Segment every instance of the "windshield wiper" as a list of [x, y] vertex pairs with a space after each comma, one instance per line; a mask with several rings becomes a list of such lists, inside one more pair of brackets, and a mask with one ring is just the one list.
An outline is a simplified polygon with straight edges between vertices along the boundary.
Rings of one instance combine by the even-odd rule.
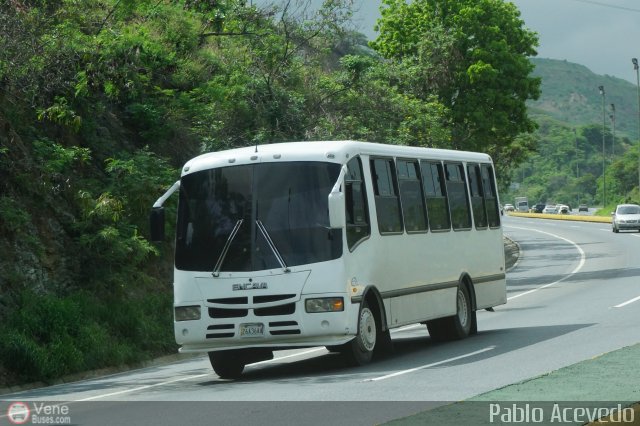
[[284, 272], [290, 272], [290, 270], [287, 266], [274, 243], [270, 237], [264, 225], [260, 220], [255, 220], [258, 228], [264, 237], [275, 256], [277, 260], [280, 264]]
[[220, 271], [225, 258], [228, 252], [230, 246], [233, 240], [237, 234], [243, 222], [243, 219], [239, 219], [236, 223], [229, 236], [227, 240], [217, 261], [212, 274], [214, 277], [218, 277], [220, 275]]

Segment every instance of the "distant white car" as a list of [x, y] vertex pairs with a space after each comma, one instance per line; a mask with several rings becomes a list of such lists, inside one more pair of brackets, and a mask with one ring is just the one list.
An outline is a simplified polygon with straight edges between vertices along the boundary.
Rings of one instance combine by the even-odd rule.
[[612, 229], [614, 233], [618, 233], [621, 230], [638, 230], [640, 233], [640, 206], [635, 204], [622, 204], [617, 206], [615, 212], [612, 213]]
[[515, 211], [515, 207], [511, 204], [505, 204], [504, 207], [504, 211], [508, 212], [513, 211]]
[[542, 212], [545, 214], [555, 214], [556, 212], [556, 206], [554, 205], [546, 205]]
[[570, 210], [571, 210], [569, 206], [560, 204], [558, 205], [556, 205], [556, 209], [555, 213], [560, 214], [569, 214]]

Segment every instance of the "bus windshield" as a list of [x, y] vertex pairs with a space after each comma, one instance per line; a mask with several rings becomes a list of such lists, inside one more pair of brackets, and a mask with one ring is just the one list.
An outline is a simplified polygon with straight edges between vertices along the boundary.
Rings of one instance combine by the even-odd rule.
[[199, 271], [255, 271], [299, 265], [337, 259], [342, 253], [341, 230], [330, 230], [329, 225], [327, 197], [340, 173], [340, 164], [317, 162], [274, 162], [224, 167], [196, 172], [183, 177], [181, 182], [177, 224], [175, 265], [178, 270]]

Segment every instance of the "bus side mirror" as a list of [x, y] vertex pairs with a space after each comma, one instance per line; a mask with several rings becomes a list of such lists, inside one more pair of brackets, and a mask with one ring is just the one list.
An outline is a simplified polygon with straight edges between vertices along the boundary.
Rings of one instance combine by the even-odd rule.
[[344, 202], [345, 198], [344, 193], [340, 192], [331, 192], [328, 196], [329, 222], [330, 228], [335, 229], [341, 229], [345, 227], [346, 223], [345, 206]]
[[164, 207], [155, 207], [151, 210], [150, 217], [150, 233], [151, 241], [160, 242], [164, 240], [165, 236], [165, 222]]

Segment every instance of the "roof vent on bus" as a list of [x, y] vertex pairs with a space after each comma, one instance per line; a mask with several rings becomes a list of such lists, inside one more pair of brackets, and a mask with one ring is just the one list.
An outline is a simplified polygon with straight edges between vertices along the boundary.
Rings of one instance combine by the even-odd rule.
[[234, 158], [229, 158], [228, 161], [229, 163], [233, 163], [237, 160]]
[[334, 159], [335, 158], [335, 154], [331, 153], [328, 153], [327, 152], [326, 157], [330, 159]]
[[281, 158], [281, 154], [274, 154], [273, 157], [275, 159], [279, 159]]

